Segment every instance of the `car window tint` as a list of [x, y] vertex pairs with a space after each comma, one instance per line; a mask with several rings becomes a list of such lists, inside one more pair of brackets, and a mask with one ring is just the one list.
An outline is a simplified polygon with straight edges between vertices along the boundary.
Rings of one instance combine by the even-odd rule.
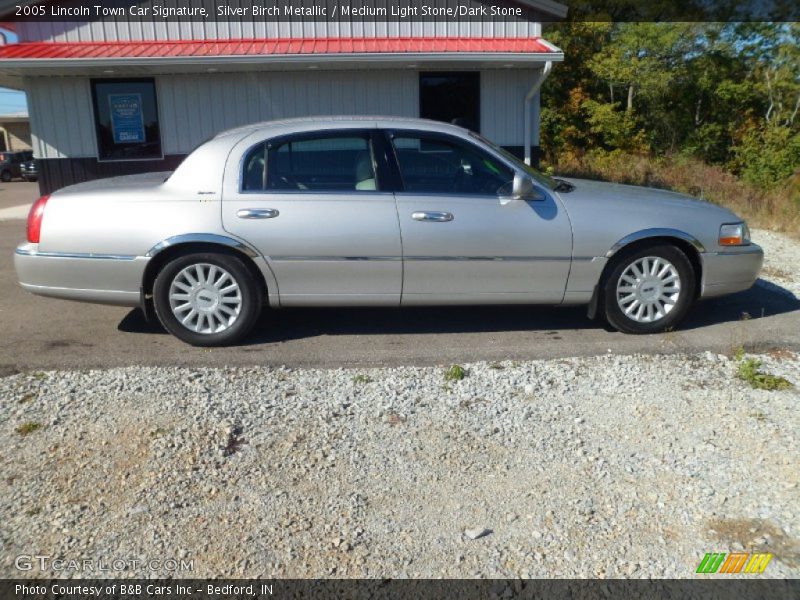
[[245, 158], [243, 168], [241, 189], [244, 191], [260, 191], [264, 189], [266, 172], [265, 155], [266, 143], [262, 142], [250, 150]]
[[268, 149], [267, 188], [275, 190], [328, 191], [375, 191], [377, 187], [371, 144], [366, 136], [350, 135], [330, 135], [322, 137], [281, 140], [272, 144]]
[[496, 195], [513, 180], [514, 172], [500, 161], [472, 144], [449, 138], [405, 135], [398, 135], [393, 138], [393, 142], [405, 191], [429, 193], [449, 193], [471, 195]]

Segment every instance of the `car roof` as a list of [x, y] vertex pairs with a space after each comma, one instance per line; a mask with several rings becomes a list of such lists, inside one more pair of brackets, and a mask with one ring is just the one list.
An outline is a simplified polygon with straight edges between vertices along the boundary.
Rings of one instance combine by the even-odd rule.
[[463, 135], [467, 130], [455, 125], [433, 120], [407, 117], [367, 115], [352, 116], [342, 115], [335, 116], [311, 116], [260, 122], [241, 126], [221, 132], [214, 137], [219, 138], [237, 134], [246, 134], [264, 130], [277, 129], [283, 130], [295, 126], [300, 130], [307, 131], [315, 128], [324, 129], [331, 125], [336, 125], [337, 128], [351, 123], [357, 127], [363, 127], [369, 125], [384, 128], [400, 127], [430, 131], [455, 133]]

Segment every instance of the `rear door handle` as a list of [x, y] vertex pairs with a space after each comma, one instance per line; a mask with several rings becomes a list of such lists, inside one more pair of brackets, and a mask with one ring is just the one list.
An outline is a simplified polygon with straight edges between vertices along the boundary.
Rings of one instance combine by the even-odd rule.
[[244, 219], [268, 219], [277, 217], [279, 215], [279, 211], [275, 209], [241, 209], [237, 211], [237, 217]]
[[454, 220], [454, 215], [448, 212], [428, 211], [412, 212], [412, 219], [419, 221], [442, 222], [448, 222]]

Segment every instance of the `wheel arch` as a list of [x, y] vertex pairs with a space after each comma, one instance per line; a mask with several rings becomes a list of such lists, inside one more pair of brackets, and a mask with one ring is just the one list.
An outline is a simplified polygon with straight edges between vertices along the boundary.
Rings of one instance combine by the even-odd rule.
[[705, 252], [705, 248], [700, 241], [688, 234], [679, 230], [669, 229], [649, 229], [634, 233], [623, 238], [613, 245], [606, 254], [607, 261], [596, 285], [588, 309], [588, 316], [593, 319], [598, 313], [602, 299], [602, 290], [609, 274], [620, 258], [643, 247], [664, 243], [672, 245], [681, 250], [687, 257], [692, 267], [695, 280], [695, 299], [700, 298], [702, 283], [702, 264], [701, 253]]
[[155, 245], [146, 255], [149, 259], [143, 274], [140, 290], [140, 303], [147, 319], [150, 320], [154, 315], [152, 301], [153, 287], [157, 275], [164, 266], [173, 259], [186, 254], [198, 252], [208, 252], [223, 253], [239, 257], [244, 263], [262, 290], [265, 302], [269, 303], [269, 295], [270, 287], [264, 274], [254, 260], [260, 256], [258, 252], [244, 242], [226, 236], [211, 234], [189, 234], [169, 238]]

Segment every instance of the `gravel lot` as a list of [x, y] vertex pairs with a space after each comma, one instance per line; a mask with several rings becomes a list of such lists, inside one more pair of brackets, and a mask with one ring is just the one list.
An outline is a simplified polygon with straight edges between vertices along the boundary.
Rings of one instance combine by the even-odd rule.
[[[737, 361], [721, 354], [604, 356], [541, 361], [468, 364], [464, 380], [445, 382], [445, 367], [309, 370], [278, 368], [181, 369], [136, 367], [93, 371], [32, 372], [0, 378], [0, 430], [3, 436], [0, 526], [3, 576], [75, 576], [75, 570], [17, 572], [14, 556], [39, 553], [68, 560], [193, 559], [195, 576], [347, 577], [691, 577], [705, 552], [768, 551], [776, 554], [764, 577], [800, 576], [799, 390], [755, 391], [736, 377]], [[800, 357], [788, 350], [763, 355], [764, 368], [800, 386]]]

